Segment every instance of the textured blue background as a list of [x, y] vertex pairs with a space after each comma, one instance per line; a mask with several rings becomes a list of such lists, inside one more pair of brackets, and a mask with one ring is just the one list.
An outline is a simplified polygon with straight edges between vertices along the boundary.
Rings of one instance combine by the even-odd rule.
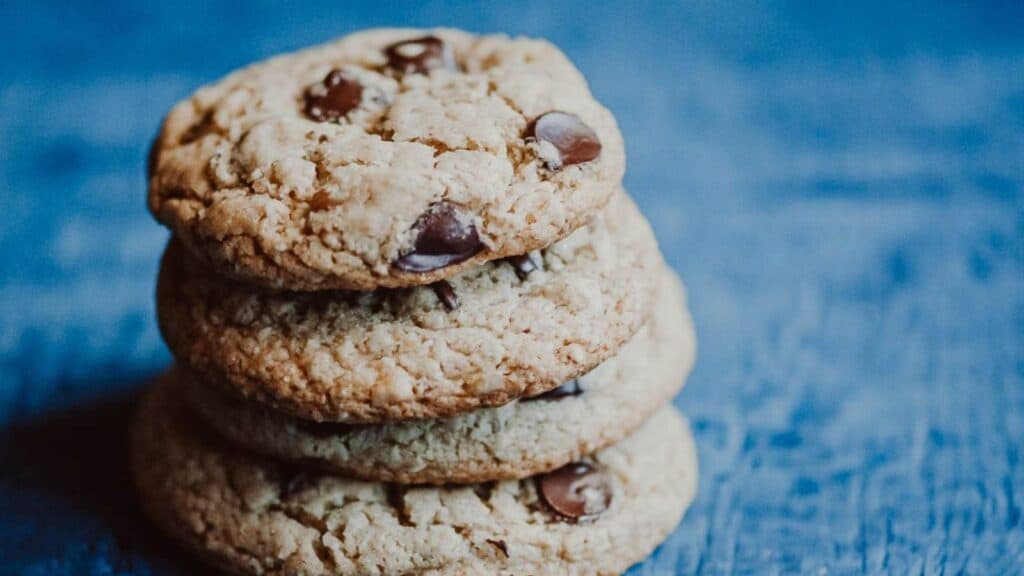
[[144, 212], [142, 172], [145, 149], [167, 107], [197, 86], [249, 61], [372, 25], [446, 25], [547, 36], [564, 47], [590, 78], [595, 92], [619, 117], [631, 157], [626, 181], [653, 223], [668, 258], [688, 282], [702, 346], [698, 367], [678, 403], [694, 420], [702, 463], [700, 496], [679, 530], [636, 574], [1020, 573], [1024, 564], [1024, 81], [1024, 4], [854, 2], [842, 9], [794, 3], [612, 3], [525, 1], [481, 5], [459, 2], [278, 4], [186, 1], [172, 3], [5, 2], [0, 11], [0, 574], [171, 574], [197, 571], [139, 517], [127, 482], [125, 434], [138, 387], [170, 360], [155, 327], [152, 295], [157, 259], [167, 235]]

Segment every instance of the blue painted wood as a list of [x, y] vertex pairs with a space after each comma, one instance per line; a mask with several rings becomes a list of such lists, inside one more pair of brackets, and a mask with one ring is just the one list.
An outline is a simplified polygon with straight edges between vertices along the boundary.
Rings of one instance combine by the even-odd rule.
[[171, 574], [197, 571], [139, 517], [126, 479], [125, 438], [132, 400], [145, 379], [169, 362], [153, 321], [153, 280], [165, 234], [144, 213], [142, 171], [145, 148], [163, 111], [195, 87], [248, 61], [370, 25], [438, 23], [547, 36], [566, 48], [619, 118], [631, 152], [627, 182], [656, 228], [668, 259], [687, 279], [700, 337], [700, 363], [677, 404], [693, 419], [702, 462], [700, 496], [676, 534], [633, 574], [1014, 574], [1024, 566], [1022, 441], [1024, 437], [1024, 29], [1024, 7], [1018, 2], [957, 4], [860, 2], [843, 8], [782, 3], [597, 5], [580, 1], [473, 4], [467, 2], [251, 4], [191, 0], [162, 6], [113, 2], [4, 2], [0, 11], [0, 404], [0, 574]]

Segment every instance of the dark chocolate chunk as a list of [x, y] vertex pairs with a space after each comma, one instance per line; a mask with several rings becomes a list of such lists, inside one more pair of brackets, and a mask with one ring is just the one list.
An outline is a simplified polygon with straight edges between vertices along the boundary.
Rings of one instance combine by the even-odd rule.
[[401, 270], [409, 272], [426, 272], [461, 262], [468, 259], [480, 251], [483, 247], [475, 226], [470, 218], [461, 213], [458, 207], [453, 204], [443, 201], [432, 204], [425, 213], [420, 216], [412, 228], [418, 233], [412, 250], [396, 260], [395, 266]]
[[504, 259], [513, 267], [516, 274], [520, 280], [525, 280], [527, 276], [538, 268], [537, 264], [530, 254], [524, 254], [522, 255], [515, 256]]
[[577, 379], [573, 379], [556, 388], [535, 396], [524, 399], [524, 401], [547, 400], [556, 400], [566, 397], [579, 395], [584, 392]]
[[388, 66], [402, 73], [417, 73], [424, 74], [435, 69], [445, 69], [454, 70], [456, 66], [451, 51], [439, 37], [427, 36], [419, 38], [398, 42], [387, 47], [384, 52], [388, 59]]
[[319, 121], [336, 121], [342, 118], [359, 105], [362, 99], [363, 88], [359, 82], [349, 77], [342, 70], [334, 69], [322, 81], [307, 88], [304, 96], [305, 100], [305, 112], [311, 119]]
[[548, 168], [556, 170], [565, 166], [586, 162], [597, 158], [601, 151], [601, 143], [596, 133], [576, 115], [557, 111], [553, 111], [544, 114], [534, 120], [528, 127], [526, 137], [551, 144], [558, 153], [558, 158], [546, 160]]
[[538, 490], [545, 503], [566, 520], [575, 521], [590, 519], [606, 511], [612, 502], [613, 490], [611, 481], [604, 471], [588, 463], [576, 462], [537, 477]]
[[459, 307], [460, 302], [458, 297], [450, 283], [444, 280], [431, 284], [431, 287], [434, 291], [437, 297], [447, 311], [453, 311]]

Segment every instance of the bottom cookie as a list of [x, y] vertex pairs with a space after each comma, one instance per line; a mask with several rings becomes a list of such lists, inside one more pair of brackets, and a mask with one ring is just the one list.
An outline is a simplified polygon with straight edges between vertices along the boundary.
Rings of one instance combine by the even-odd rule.
[[414, 487], [367, 482], [316, 473], [241, 452], [213, 434], [185, 408], [170, 381], [162, 378], [141, 404], [133, 442], [134, 475], [145, 508], [159, 526], [219, 567], [241, 574], [617, 574], [645, 557], [671, 532], [696, 492], [697, 466], [694, 442], [682, 418], [671, 408], [663, 408], [628, 438], [581, 461], [533, 478], [454, 487]]

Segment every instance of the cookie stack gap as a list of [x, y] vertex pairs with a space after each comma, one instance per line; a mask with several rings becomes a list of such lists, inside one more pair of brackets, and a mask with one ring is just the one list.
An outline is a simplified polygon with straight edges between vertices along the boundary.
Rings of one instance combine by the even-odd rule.
[[360, 32], [332, 43], [250, 66], [198, 92], [169, 113], [150, 159], [150, 208], [175, 233], [163, 257], [157, 294], [159, 326], [179, 365], [160, 378], [142, 405], [134, 441], [134, 470], [144, 506], [160, 526], [213, 564], [245, 574], [619, 573], [649, 553], [677, 524], [696, 491], [696, 455], [685, 421], [668, 405], [692, 368], [697, 346], [681, 282], [664, 264], [649, 225], [620, 184], [624, 163], [621, 138], [612, 116], [592, 98], [581, 75], [557, 48], [544, 41], [441, 30], [388, 30]]

